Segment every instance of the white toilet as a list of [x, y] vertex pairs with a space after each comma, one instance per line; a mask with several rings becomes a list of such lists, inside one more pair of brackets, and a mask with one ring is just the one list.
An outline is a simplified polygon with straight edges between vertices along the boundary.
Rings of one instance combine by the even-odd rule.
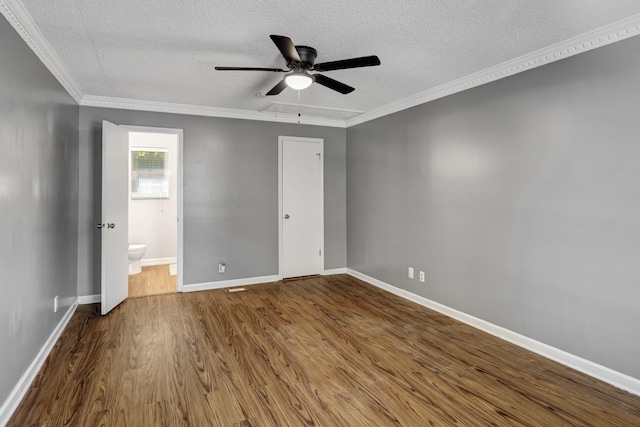
[[142, 270], [141, 264], [141, 260], [145, 254], [147, 249], [146, 245], [142, 244], [128, 244], [129, 275], [140, 273]]

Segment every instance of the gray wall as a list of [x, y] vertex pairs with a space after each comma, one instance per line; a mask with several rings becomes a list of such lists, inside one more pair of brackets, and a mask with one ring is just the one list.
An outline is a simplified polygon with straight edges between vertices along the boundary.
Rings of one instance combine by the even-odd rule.
[[[101, 205], [100, 194], [101, 120], [107, 120], [117, 124], [174, 128], [184, 129], [183, 175], [184, 179], [184, 285], [278, 274], [278, 135], [325, 138], [325, 269], [346, 267], [346, 130], [335, 128], [122, 110], [80, 107], [80, 182], [78, 295], [100, 294], [100, 235], [94, 224], [99, 223]], [[227, 271], [223, 276], [218, 273], [218, 260], [226, 261]]]
[[[640, 322], [640, 121], [637, 113], [640, 96], [640, 40], [639, 36], [524, 73], [347, 129], [347, 191], [348, 267], [634, 377], [640, 379], [640, 341], [637, 329]], [[416, 280], [407, 279], [407, 266], [416, 267]], [[426, 285], [417, 280], [418, 269], [426, 272]]]
[[[0, 275], [2, 294], [0, 301], [0, 403], [5, 401], [9, 394], [76, 297], [78, 177], [78, 106], [37, 58], [4, 18], [0, 16], [0, 149]], [[56, 314], [53, 310], [53, 299], [58, 294], [60, 306]]]

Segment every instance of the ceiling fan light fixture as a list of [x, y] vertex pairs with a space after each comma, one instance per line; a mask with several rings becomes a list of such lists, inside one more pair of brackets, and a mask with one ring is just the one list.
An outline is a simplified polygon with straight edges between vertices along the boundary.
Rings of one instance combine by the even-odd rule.
[[306, 73], [302, 72], [295, 72], [288, 74], [285, 78], [286, 85], [295, 90], [302, 90], [308, 88], [314, 81], [313, 77]]

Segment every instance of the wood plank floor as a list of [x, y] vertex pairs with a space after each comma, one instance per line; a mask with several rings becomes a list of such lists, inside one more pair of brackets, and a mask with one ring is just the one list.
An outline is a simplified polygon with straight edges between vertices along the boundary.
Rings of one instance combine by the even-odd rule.
[[80, 306], [8, 425], [13, 426], [397, 426], [640, 426], [640, 398], [622, 391], [432, 311], [344, 275], [336, 275], [248, 287], [247, 292], [229, 293], [222, 290], [173, 294], [127, 300], [108, 315], [101, 318], [98, 305]]
[[177, 280], [176, 276], [170, 276], [170, 265], [159, 265], [155, 266], [148, 266], [142, 267], [142, 272], [140, 273], [128, 276], [128, 281], [129, 297], [132, 298], [144, 296], [157, 295], [177, 292]]

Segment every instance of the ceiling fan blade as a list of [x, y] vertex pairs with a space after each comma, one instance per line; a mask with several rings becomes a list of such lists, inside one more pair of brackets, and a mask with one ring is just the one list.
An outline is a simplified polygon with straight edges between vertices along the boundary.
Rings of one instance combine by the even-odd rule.
[[300, 57], [293, 43], [290, 38], [283, 36], [274, 35], [270, 35], [270, 37], [281, 53], [286, 60], [288, 65], [291, 62], [302, 62]]
[[314, 70], [319, 71], [329, 71], [343, 69], [357, 68], [362, 67], [377, 66], [381, 64], [380, 59], [374, 55], [370, 56], [334, 61], [321, 63], [314, 66]]
[[354, 91], [356, 89], [352, 87], [333, 79], [323, 75], [319, 74], [313, 75], [315, 82], [326, 87], [336, 91], [342, 94], [347, 94]]
[[287, 86], [287, 85], [284, 79], [283, 79], [275, 86], [268, 92], [265, 94], [266, 96], [277, 95], [281, 93]]
[[245, 67], [220, 67], [216, 66], [214, 70], [225, 71], [260, 71], [281, 72], [286, 72], [286, 70], [284, 70], [276, 68], [267, 68]]

